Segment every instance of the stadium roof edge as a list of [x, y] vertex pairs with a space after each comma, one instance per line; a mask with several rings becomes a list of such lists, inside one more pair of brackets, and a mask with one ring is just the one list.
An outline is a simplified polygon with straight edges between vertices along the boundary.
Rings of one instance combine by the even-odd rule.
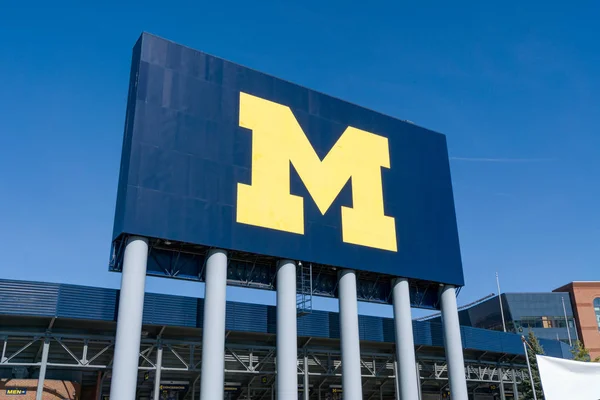
[[[47, 284], [36, 282], [8, 280], [0, 280], [0, 317], [49, 317], [64, 320], [71, 319], [115, 323], [118, 307], [118, 290], [68, 284], [51, 283]], [[202, 329], [204, 299], [162, 294], [146, 293], [144, 305], [144, 326], [166, 326]], [[231, 331], [275, 335], [276, 316], [275, 307], [239, 302], [227, 302], [226, 329]], [[522, 346], [520, 335], [461, 326], [463, 348], [468, 349], [504, 354], [522, 355]], [[339, 339], [340, 328], [337, 312], [315, 311], [298, 319], [298, 336], [335, 339]], [[394, 324], [391, 318], [360, 315], [359, 320], [360, 340], [371, 342], [390, 343], [395, 342]], [[443, 330], [440, 324], [424, 321], [413, 321], [413, 328], [416, 346], [443, 347]], [[555, 357], [568, 358], [569, 354], [568, 346], [561, 342], [541, 339], [547, 354]]]

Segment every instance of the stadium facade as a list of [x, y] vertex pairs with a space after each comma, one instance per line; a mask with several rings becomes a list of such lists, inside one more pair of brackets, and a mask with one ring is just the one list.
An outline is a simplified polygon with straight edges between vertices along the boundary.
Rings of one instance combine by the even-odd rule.
[[[61, 284], [0, 280], [0, 340], [3, 345], [0, 366], [0, 384], [4, 385], [2, 396], [9, 390], [25, 390], [34, 398], [38, 388], [45, 388], [44, 399], [52, 399], [56, 380], [79, 389], [72, 399], [101, 400], [109, 398], [115, 353], [115, 334], [120, 292], [116, 290]], [[199, 398], [203, 348], [204, 299], [149, 293], [144, 298], [141, 345], [138, 354], [140, 361], [135, 374], [136, 399], [151, 399], [156, 392], [162, 398], [195, 400]], [[223, 390], [225, 399], [274, 399], [276, 394], [277, 309], [273, 306], [227, 302], [224, 366], [225, 382]], [[465, 375], [470, 400], [517, 399], [527, 370], [520, 335], [467, 327], [460, 327], [465, 359]], [[308, 388], [305, 399], [334, 399], [345, 393], [342, 385], [339, 317], [337, 313], [314, 310], [298, 319], [298, 344], [295, 375], [299, 395], [304, 397], [304, 388]], [[365, 399], [397, 399], [398, 391], [394, 319], [367, 316], [359, 316], [361, 388]], [[429, 400], [448, 398], [448, 367], [445, 356], [442, 324], [429, 321], [412, 321], [416, 357], [415, 370], [419, 376], [418, 399]], [[569, 348], [565, 343], [554, 340], [540, 339], [547, 355], [569, 358]], [[24, 400], [12, 394], [10, 400]]]
[[[520, 335], [460, 327], [456, 297], [464, 283], [446, 136], [148, 34], [141, 35], [133, 50], [109, 270], [123, 274], [120, 291], [26, 282], [2, 282], [0, 318], [4, 342], [0, 370], [23, 383], [37, 379], [36, 387], [6, 387], [6, 395], [43, 397], [46, 378], [66, 381], [83, 397], [99, 400], [170, 399], [254, 399], [303, 400], [342, 397], [346, 400], [451, 398], [455, 400], [517, 398], [524, 368]], [[205, 299], [145, 294], [146, 275], [205, 283]], [[276, 307], [226, 302], [227, 284], [276, 291]], [[393, 319], [358, 316], [358, 300], [393, 305]], [[338, 298], [340, 314], [312, 311], [312, 296]], [[441, 311], [441, 324], [412, 321], [411, 307]], [[545, 341], [546, 352], [559, 357], [567, 355], [562, 341]]]
[[[461, 326], [467, 326], [491, 330], [503, 331], [506, 325], [506, 331], [521, 334], [527, 334], [530, 330], [539, 338], [562, 341], [567, 344], [572, 343], [580, 337], [576, 328], [577, 324], [569, 296], [563, 293], [543, 292], [532, 292], [530, 293], [504, 293], [499, 296], [502, 302], [501, 308], [499, 297], [495, 296], [477, 304], [459, 311], [459, 318]], [[441, 322], [440, 317], [434, 319], [435, 322]], [[504, 325], [502, 318], [502, 312], [504, 316]]]

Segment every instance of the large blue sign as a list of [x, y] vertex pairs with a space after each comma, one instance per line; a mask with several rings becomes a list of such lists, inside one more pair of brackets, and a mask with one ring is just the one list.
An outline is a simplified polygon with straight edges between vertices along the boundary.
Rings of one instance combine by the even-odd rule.
[[114, 231], [114, 239], [130, 234], [367, 271], [430, 281], [462, 285], [463, 277], [445, 136], [150, 35], [143, 34], [134, 49]]

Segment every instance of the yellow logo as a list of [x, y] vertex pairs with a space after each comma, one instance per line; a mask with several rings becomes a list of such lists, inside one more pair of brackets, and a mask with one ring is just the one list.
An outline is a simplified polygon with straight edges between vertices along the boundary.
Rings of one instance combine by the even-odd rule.
[[353, 207], [341, 207], [343, 242], [397, 252], [395, 218], [384, 215], [384, 208], [381, 167], [390, 168], [388, 138], [349, 126], [323, 160], [319, 158], [289, 107], [241, 92], [239, 126], [252, 130], [252, 162], [251, 185], [238, 183], [237, 204], [237, 222], [267, 228], [304, 235], [304, 198], [290, 194], [290, 163], [293, 165], [321, 213], [325, 214], [346, 183], [351, 178]]

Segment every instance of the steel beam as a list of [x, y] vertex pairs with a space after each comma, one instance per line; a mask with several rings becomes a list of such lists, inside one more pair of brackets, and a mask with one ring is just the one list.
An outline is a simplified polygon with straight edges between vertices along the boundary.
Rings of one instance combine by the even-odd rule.
[[44, 389], [44, 385], [49, 353], [50, 344], [50, 340], [46, 338], [43, 343], [42, 355], [37, 387], [36, 396], [36, 400], [42, 400], [43, 396]]

